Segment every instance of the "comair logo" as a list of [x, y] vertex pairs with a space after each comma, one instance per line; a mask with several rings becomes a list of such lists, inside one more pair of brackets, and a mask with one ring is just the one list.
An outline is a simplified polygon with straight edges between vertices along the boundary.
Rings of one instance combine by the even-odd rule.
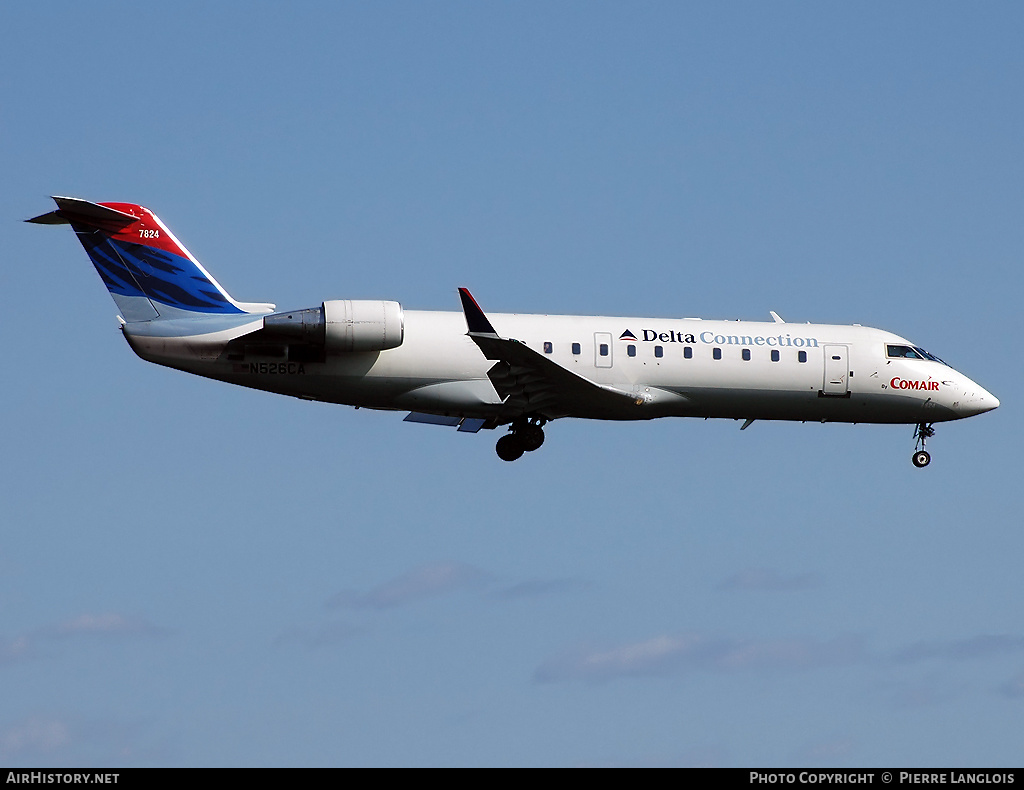
[[901, 389], [905, 390], [909, 389], [916, 390], [936, 391], [939, 390], [939, 381], [905, 380], [895, 377], [890, 380], [890, 386], [894, 389]]

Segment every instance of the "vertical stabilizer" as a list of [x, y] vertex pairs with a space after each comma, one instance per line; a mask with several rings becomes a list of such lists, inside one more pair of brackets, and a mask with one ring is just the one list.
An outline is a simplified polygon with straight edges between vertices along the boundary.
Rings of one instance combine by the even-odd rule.
[[261, 303], [242, 303], [235, 301], [188, 251], [154, 213], [139, 205], [127, 203], [94, 203], [76, 198], [54, 197], [58, 210], [26, 221], [41, 224], [70, 224], [127, 323], [215, 314], [223, 315], [272, 312], [274, 305]]

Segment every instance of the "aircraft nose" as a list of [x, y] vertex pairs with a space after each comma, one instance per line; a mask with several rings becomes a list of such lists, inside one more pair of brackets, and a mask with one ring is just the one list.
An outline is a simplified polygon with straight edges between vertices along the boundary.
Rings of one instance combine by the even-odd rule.
[[988, 392], [983, 390], [983, 394], [980, 399], [982, 408], [982, 412], [989, 411], [996, 409], [1001, 404], [995, 396]]
[[986, 390], [971, 382], [967, 382], [965, 394], [961, 401], [959, 410], [963, 416], [972, 416], [996, 409], [1000, 404], [998, 399]]

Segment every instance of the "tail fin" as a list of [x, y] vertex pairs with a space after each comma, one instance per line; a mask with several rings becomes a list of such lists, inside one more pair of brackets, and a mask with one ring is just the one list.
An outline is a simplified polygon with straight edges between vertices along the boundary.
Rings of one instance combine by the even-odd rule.
[[92, 203], [81, 199], [54, 196], [58, 210], [27, 220], [39, 224], [70, 224], [86, 251], [126, 322], [178, 318], [200, 314], [272, 313], [275, 305], [263, 303], [243, 303], [235, 301], [187, 250], [155, 214], [142, 206], [126, 203]]

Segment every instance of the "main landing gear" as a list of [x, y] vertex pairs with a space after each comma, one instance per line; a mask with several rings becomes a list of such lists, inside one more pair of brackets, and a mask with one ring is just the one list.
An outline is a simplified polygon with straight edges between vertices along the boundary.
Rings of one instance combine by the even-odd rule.
[[934, 435], [935, 431], [931, 423], [921, 423], [916, 426], [914, 436], [916, 441], [915, 446], [915, 451], [912, 457], [912, 461], [915, 466], [919, 468], [926, 467], [930, 462], [930, 455], [925, 449], [926, 441]]
[[541, 448], [545, 438], [543, 428], [546, 421], [542, 418], [525, 418], [514, 421], [511, 425], [511, 432], [500, 438], [496, 445], [496, 453], [502, 460], [510, 462], [518, 459], [526, 452], [531, 452]]

